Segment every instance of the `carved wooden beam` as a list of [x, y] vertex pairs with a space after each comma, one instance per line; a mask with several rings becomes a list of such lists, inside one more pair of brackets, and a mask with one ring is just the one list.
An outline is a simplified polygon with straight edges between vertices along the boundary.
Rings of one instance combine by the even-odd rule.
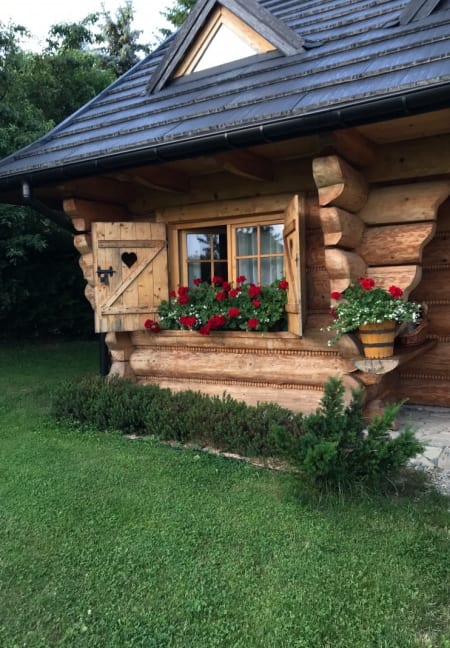
[[135, 198], [135, 192], [129, 183], [119, 182], [117, 179], [109, 178], [105, 176], [94, 176], [92, 177], [67, 181], [57, 185], [57, 190], [62, 194], [63, 198], [71, 198], [75, 197], [86, 200], [115, 203], [121, 205], [125, 205], [130, 202]]
[[311, 229], [320, 228], [321, 224], [320, 217], [320, 207], [317, 194], [316, 193], [312, 194], [307, 194], [305, 203], [306, 215], [306, 228]]
[[355, 129], [342, 129], [326, 135], [321, 138], [325, 145], [331, 146], [334, 150], [346, 160], [358, 167], [366, 167], [374, 163], [375, 153], [374, 145], [365, 137]]
[[447, 176], [450, 168], [450, 134], [443, 134], [427, 138], [421, 137], [414, 140], [389, 143], [378, 146], [376, 158], [373, 163], [367, 170], [367, 176], [370, 182], [378, 182], [398, 180], [409, 180], [413, 178], [420, 178], [443, 175]]
[[64, 211], [71, 219], [74, 227], [76, 231], [83, 232], [89, 230], [92, 222], [96, 221], [127, 220], [130, 216], [127, 210], [123, 207], [114, 203], [96, 202], [79, 199], [70, 198], [63, 201], [63, 207]]
[[433, 236], [435, 229], [435, 222], [427, 223], [403, 224], [366, 228], [361, 244], [357, 247], [357, 252], [363, 257], [368, 265], [398, 264], [421, 263], [423, 249]]
[[431, 182], [384, 187], [372, 189], [366, 203], [358, 213], [359, 217], [367, 224], [376, 224], [436, 220], [437, 209], [450, 194], [450, 181], [435, 181]]
[[347, 288], [352, 282], [356, 282], [359, 278], [365, 276], [366, 272], [366, 263], [358, 254], [340, 249], [336, 248], [327, 248], [325, 252], [326, 267], [330, 278], [330, 285], [331, 291], [336, 291], [341, 292]]
[[92, 243], [91, 236], [87, 234], [81, 234], [74, 236], [73, 240], [74, 246], [81, 255], [86, 254], [91, 252], [92, 248]]
[[95, 292], [94, 287], [88, 284], [87, 283], [84, 293], [86, 298], [90, 304], [93, 310], [95, 310]]
[[146, 187], [160, 191], [174, 193], [188, 193], [190, 188], [189, 179], [186, 174], [170, 168], [162, 166], [143, 166], [119, 172], [121, 173], [113, 176], [123, 180], [135, 182]]
[[127, 332], [110, 332], [106, 334], [105, 342], [111, 354], [112, 365], [109, 374], [111, 376], [125, 377], [134, 381], [134, 374], [131, 368], [129, 361], [134, 349], [130, 339], [130, 334]]
[[274, 175], [272, 162], [265, 157], [246, 151], [237, 151], [218, 153], [214, 157], [219, 166], [233, 174], [259, 181], [264, 181], [268, 182], [273, 180]]
[[338, 246], [346, 248], [355, 248], [361, 241], [364, 230], [364, 225], [358, 216], [336, 207], [320, 208], [320, 218], [322, 230], [324, 237], [324, 244], [327, 246]]
[[93, 253], [86, 253], [81, 256], [79, 260], [79, 264], [83, 274], [84, 278], [89, 285], [93, 287], [95, 284], [95, 277], [94, 270]]
[[220, 380], [251, 382], [262, 387], [274, 385], [284, 386], [287, 382], [293, 385], [309, 384], [314, 385], [325, 383], [330, 374], [342, 376], [355, 370], [353, 363], [348, 359], [330, 351], [298, 353], [294, 356], [280, 353], [268, 354], [255, 351], [250, 354], [213, 349], [197, 347], [184, 348], [181, 355], [176, 349], [155, 345], [153, 348], [137, 348], [132, 354], [130, 360], [131, 367], [137, 376], [147, 376], [176, 379]]
[[374, 279], [377, 285], [383, 288], [388, 289], [391, 285], [395, 285], [401, 288], [404, 292], [405, 297], [408, 298], [409, 294], [420, 282], [422, 275], [422, 269], [420, 265], [415, 264], [409, 265], [374, 266], [367, 269], [367, 275]]
[[353, 212], [357, 212], [365, 205], [368, 195], [368, 185], [366, 180], [362, 174], [354, 169], [342, 159], [337, 156], [320, 157], [313, 160], [313, 174], [316, 185], [318, 189], [319, 200], [320, 206], [332, 205]]
[[395, 355], [387, 358], [372, 359], [362, 358], [355, 358], [353, 362], [356, 368], [364, 373], [375, 375], [383, 375], [391, 372], [398, 367], [408, 362], [417, 356], [424, 354], [432, 349], [437, 343], [434, 339], [421, 345], [414, 347], [400, 349], [396, 349]]

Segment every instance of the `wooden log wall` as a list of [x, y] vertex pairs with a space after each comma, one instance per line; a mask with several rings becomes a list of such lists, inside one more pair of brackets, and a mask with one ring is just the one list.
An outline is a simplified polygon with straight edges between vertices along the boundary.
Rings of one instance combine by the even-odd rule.
[[[306, 200], [306, 247], [307, 303], [303, 305], [308, 313], [305, 336], [301, 337], [288, 333], [260, 334], [232, 332], [214, 333], [205, 338], [194, 332], [166, 331], [156, 335], [144, 331], [131, 333], [132, 351], [129, 362], [131, 371], [138, 382], [158, 384], [176, 391], [190, 389], [213, 395], [221, 395], [225, 392], [238, 399], [254, 405], [259, 401], [272, 401], [296, 411], [310, 412], [316, 409], [323, 393], [323, 386], [331, 374], [341, 376], [346, 386], [348, 400], [352, 389], [361, 384], [352, 377], [355, 367], [345, 356], [327, 345], [328, 335], [319, 329], [328, 323], [329, 295], [330, 290], [328, 274], [325, 267], [323, 235], [320, 225], [320, 214], [317, 196], [311, 193]], [[221, 208], [229, 214], [241, 207], [245, 213], [251, 213], [252, 205], [258, 212], [267, 207], [268, 201], [282, 211], [291, 195], [222, 202]], [[171, 219], [174, 215], [171, 209], [167, 214], [162, 210], [158, 210], [158, 219]], [[202, 206], [195, 210], [197, 218], [201, 218]], [[212, 210], [207, 204], [204, 212], [209, 216]], [[354, 349], [346, 355], [354, 355]], [[189, 216], [181, 214], [177, 218]]]
[[399, 398], [406, 398], [413, 403], [443, 406], [450, 406], [450, 199], [446, 199], [438, 211], [436, 232], [433, 240], [426, 245], [423, 255], [423, 263], [422, 280], [418, 286], [411, 294], [412, 299], [428, 305], [429, 325], [426, 338], [437, 341], [436, 346], [428, 353], [411, 361], [400, 369], [398, 392]]
[[[108, 334], [107, 341], [112, 361], [111, 373], [178, 389], [198, 389], [206, 393], [221, 394], [225, 391], [248, 402], [270, 400], [300, 411], [313, 411], [322, 395], [323, 385], [331, 374], [342, 376], [348, 388], [364, 384], [368, 401], [374, 403], [390, 394], [409, 397], [413, 402], [429, 402], [448, 405], [450, 380], [446, 368], [450, 359], [450, 296], [449, 292], [450, 264], [447, 242], [450, 237], [450, 208], [448, 200], [440, 211], [436, 236], [436, 212], [450, 193], [450, 182], [445, 180], [383, 185], [370, 184], [362, 167], [374, 164], [373, 152], [367, 141], [354, 138], [347, 132], [343, 138], [335, 137], [334, 154], [314, 159], [308, 175], [304, 160], [289, 164], [280, 176], [255, 188], [248, 180], [245, 186], [236, 181], [236, 176], [220, 177], [220, 186], [206, 189], [202, 179], [193, 181], [189, 192], [183, 196], [168, 193], [163, 203], [168, 206], [207, 202], [210, 191], [216, 204], [228, 199], [262, 198], [276, 192], [298, 193], [299, 176], [303, 192], [307, 190], [306, 238], [307, 312], [306, 332], [303, 338], [287, 339], [279, 335], [255, 337], [221, 334], [204, 339], [196, 334], [184, 335], [174, 331], [155, 336], [143, 331]], [[431, 324], [430, 337], [439, 341], [435, 351], [402, 367], [399, 380], [397, 375], [375, 376], [359, 371], [349, 359], [361, 351], [352, 336], [345, 336], [337, 347], [327, 348], [328, 335], [319, 330], [329, 324], [330, 291], [341, 291], [364, 275], [370, 276], [386, 288], [394, 282], [413, 298], [429, 303]], [[86, 296], [94, 308], [94, 285], [96, 280], [90, 232], [92, 221], [131, 220], [130, 208], [142, 219], [150, 213], [148, 204], [102, 203], [72, 198], [64, 200], [64, 209], [71, 218], [77, 233], [74, 242], [81, 256], [80, 266], [87, 283]], [[422, 256], [425, 249], [425, 263], [422, 273]], [[427, 391], [423, 388], [425, 384], [433, 385]]]
[[295, 411], [310, 412], [316, 410], [323, 393], [323, 386], [330, 374], [342, 377], [346, 386], [355, 388], [360, 383], [351, 376], [356, 367], [337, 352], [323, 347], [323, 340], [318, 336], [300, 338], [290, 333], [247, 334], [238, 332], [214, 333], [206, 338], [196, 332], [182, 331], [166, 331], [159, 334], [144, 332], [131, 333], [132, 353], [130, 359], [130, 366], [138, 382], [145, 384], [153, 383], [178, 391], [188, 389], [219, 396], [226, 392], [233, 397], [254, 405], [262, 401], [271, 401]]
[[[362, 276], [369, 276], [385, 289], [394, 284], [402, 288], [406, 297], [419, 285], [422, 277], [422, 256], [424, 248], [433, 238], [436, 227], [436, 215], [439, 206], [450, 193], [449, 181], [434, 181], [383, 187], [370, 186], [362, 172], [352, 168], [348, 162], [335, 154], [313, 160], [313, 172], [319, 195], [321, 226], [324, 238], [326, 269], [329, 275], [331, 290], [341, 292], [351, 283], [356, 281]], [[392, 394], [396, 378], [386, 375], [373, 376], [361, 371], [356, 375], [366, 387], [366, 394], [369, 402], [375, 403]]]

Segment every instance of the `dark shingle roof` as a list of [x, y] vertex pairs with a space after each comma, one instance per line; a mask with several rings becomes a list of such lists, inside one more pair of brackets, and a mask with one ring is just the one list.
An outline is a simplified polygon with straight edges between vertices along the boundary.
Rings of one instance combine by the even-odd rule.
[[450, 106], [450, 2], [444, 0], [427, 16], [401, 25], [399, 19], [409, 3], [403, 0], [260, 0], [260, 5], [302, 37], [305, 49], [288, 56], [278, 51], [257, 55], [169, 82], [161, 90], [149, 93], [147, 89], [150, 79], [168, 51], [176, 35], [47, 135], [0, 163], [0, 186], [28, 175], [40, 180], [82, 174], [128, 165], [187, 156], [229, 146], [249, 145], [322, 129], [344, 126]]

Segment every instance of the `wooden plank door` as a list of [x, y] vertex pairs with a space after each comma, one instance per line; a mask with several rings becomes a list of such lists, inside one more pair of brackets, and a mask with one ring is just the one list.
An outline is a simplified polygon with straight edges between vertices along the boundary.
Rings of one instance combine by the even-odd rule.
[[93, 222], [92, 234], [95, 280], [95, 332], [142, 330], [145, 319], [155, 317], [159, 303], [168, 297], [168, 278], [166, 228], [163, 223], [137, 222]]
[[288, 330], [302, 337], [306, 318], [305, 263], [305, 199], [295, 195], [290, 201], [284, 212], [284, 229], [283, 233], [284, 243], [284, 273], [289, 285], [287, 299], [286, 310], [288, 318]]

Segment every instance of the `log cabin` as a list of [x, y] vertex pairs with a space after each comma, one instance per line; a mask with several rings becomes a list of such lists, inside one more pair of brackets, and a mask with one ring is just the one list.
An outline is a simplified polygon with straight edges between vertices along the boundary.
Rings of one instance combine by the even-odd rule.
[[[28, 201], [44, 213], [60, 213], [71, 222], [97, 332], [105, 334], [111, 360], [110, 374], [180, 390], [192, 389], [211, 394], [227, 394], [250, 403], [273, 401], [297, 411], [315, 410], [329, 376], [340, 376], [347, 388], [363, 387], [367, 411], [376, 411], [383, 402], [407, 398], [411, 403], [450, 406], [450, 0], [198, 0], [184, 25], [142, 61], [48, 134], [0, 162], [0, 202], [14, 204]], [[145, 331], [144, 320], [158, 317], [158, 304], [181, 285], [191, 283], [195, 273], [222, 273], [229, 282], [235, 282], [242, 266], [237, 239], [244, 229], [255, 241], [246, 263], [256, 284], [277, 273], [288, 281], [288, 330], [270, 332], [216, 331], [205, 337], [188, 330]], [[341, 291], [362, 276], [372, 276], [380, 286], [399, 285], [407, 297], [428, 305], [428, 329], [419, 345], [397, 344], [393, 358], [365, 360], [356, 336], [347, 335], [334, 347], [327, 345], [331, 290]], [[260, 248], [261, 232], [282, 232], [281, 249], [285, 267]], [[201, 249], [189, 243], [203, 238], [213, 243]]]

